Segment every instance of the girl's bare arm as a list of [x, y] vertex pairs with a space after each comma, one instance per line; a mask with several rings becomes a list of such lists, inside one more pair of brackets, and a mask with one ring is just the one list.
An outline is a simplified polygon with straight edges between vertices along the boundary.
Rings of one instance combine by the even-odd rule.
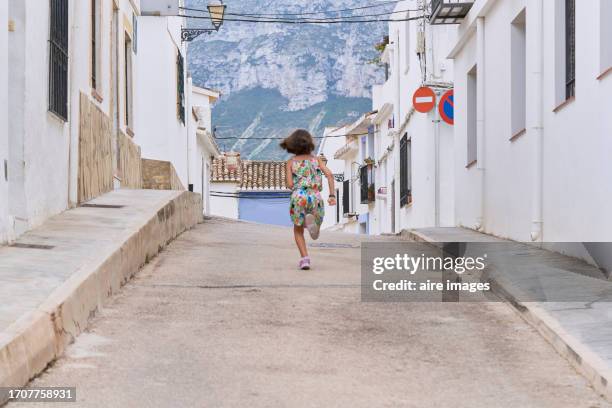
[[292, 172], [292, 159], [291, 159], [287, 161], [286, 166], [286, 184], [289, 189], [293, 189], [294, 186]]
[[330, 192], [330, 196], [332, 196], [329, 200], [330, 205], [334, 205], [336, 201], [335, 198], [335, 180], [332, 173], [321, 158], [318, 158], [319, 164], [320, 167], [327, 179]]

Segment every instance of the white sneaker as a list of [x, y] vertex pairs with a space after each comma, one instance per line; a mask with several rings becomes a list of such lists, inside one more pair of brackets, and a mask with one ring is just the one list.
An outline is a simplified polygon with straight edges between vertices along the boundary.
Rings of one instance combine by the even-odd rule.
[[310, 235], [313, 240], [317, 240], [319, 236], [320, 232], [320, 227], [321, 226], [317, 225], [315, 216], [311, 214], [307, 214], [305, 218], [305, 225], [308, 230]]

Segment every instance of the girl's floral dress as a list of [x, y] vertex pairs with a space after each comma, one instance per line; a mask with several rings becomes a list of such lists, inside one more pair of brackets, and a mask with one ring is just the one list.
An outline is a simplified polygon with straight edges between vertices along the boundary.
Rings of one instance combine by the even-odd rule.
[[314, 158], [303, 160], [292, 160], [292, 173], [294, 186], [290, 202], [290, 216], [295, 226], [304, 226], [305, 222], [305, 216], [309, 213], [314, 214], [317, 225], [321, 225], [323, 221], [325, 211], [324, 202], [321, 195], [322, 187], [322, 171], [319, 166], [318, 159]]

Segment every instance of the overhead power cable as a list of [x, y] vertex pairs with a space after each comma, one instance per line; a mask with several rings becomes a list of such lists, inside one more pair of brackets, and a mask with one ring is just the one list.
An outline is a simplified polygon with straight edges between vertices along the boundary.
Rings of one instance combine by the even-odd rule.
[[[234, 18], [225, 18], [224, 21], [237, 22], [262, 23], [283, 24], [332, 24], [371, 23], [394, 22], [403, 22], [423, 19], [425, 16], [415, 16], [417, 17], [412, 17], [400, 19], [372, 19], [350, 20], [345, 19], [327, 20], [318, 20], [314, 19], [310, 20], [276, 20], [252, 19], [244, 18], [240, 19]], [[197, 16], [179, 15], [179, 17], [198, 19], [209, 19], [209, 17]]]
[[[239, 136], [233, 137], [229, 136], [225, 137], [216, 137], [215, 135], [215, 140], [284, 140], [286, 137], [243, 137]], [[349, 134], [338, 135], [318, 136], [313, 136], [314, 139], [334, 138], [341, 137], [362, 136], [370, 134], [366, 132], [367, 133]]]
[[[254, 14], [249, 13], [245, 13], [245, 15], [260, 17], [288, 16], [315, 15], [319, 14], [338, 13], [359, 10], [375, 8], [381, 7], [386, 5], [398, 3], [403, 0], [397, 0], [393, 1], [389, 1], [377, 3], [359, 7], [342, 9], [319, 11], [321, 12], [305, 12], [295, 13], [261, 14], [254, 13]], [[190, 11], [204, 12], [208, 12], [208, 10], [184, 7], [180, 7], [180, 9]]]
[[264, 19], [267, 20], [277, 20], [306, 21], [314, 20], [318, 21], [335, 20], [347, 19], [364, 18], [368, 18], [384, 16], [388, 16], [396, 14], [401, 14], [411, 12], [419, 12], [423, 10], [415, 9], [407, 9], [405, 10], [401, 10], [383, 13], [370, 14], [364, 15], [352, 15], [333, 17], [318, 17], [296, 18], [265, 17], [261, 17], [247, 14], [233, 14], [229, 13], [226, 15], [230, 15], [242, 18]]

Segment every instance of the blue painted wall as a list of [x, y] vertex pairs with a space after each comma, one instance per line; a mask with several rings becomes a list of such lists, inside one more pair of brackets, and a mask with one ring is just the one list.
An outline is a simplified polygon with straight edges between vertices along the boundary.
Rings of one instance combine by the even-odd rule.
[[290, 196], [286, 193], [256, 192], [241, 192], [239, 200], [239, 218], [242, 220], [266, 224], [285, 226], [293, 226], [289, 214]]

